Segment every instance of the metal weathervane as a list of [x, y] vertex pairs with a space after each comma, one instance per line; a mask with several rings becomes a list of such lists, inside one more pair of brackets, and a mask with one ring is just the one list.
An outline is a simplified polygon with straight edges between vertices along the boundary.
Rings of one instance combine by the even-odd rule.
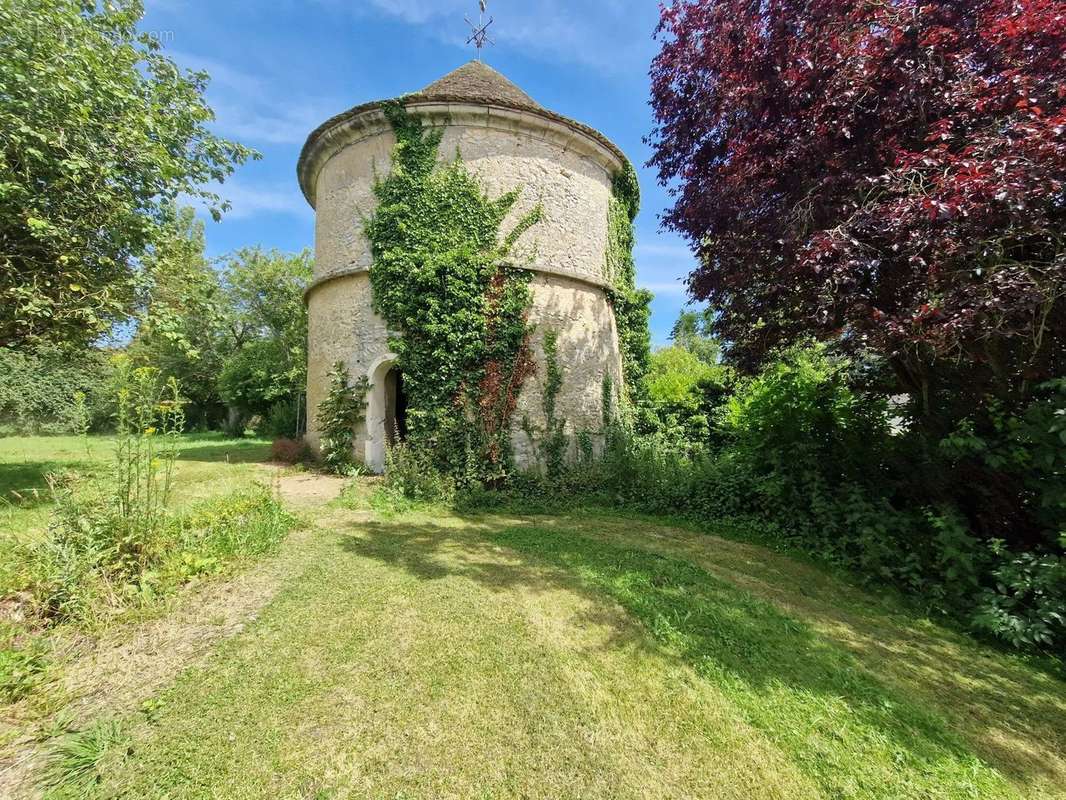
[[495, 43], [488, 35], [488, 29], [494, 20], [491, 16], [486, 23], [484, 18], [486, 12], [487, 0], [479, 0], [479, 4], [480, 12], [478, 24], [473, 23], [467, 15], [463, 17], [472, 30], [472, 34], [467, 40], [466, 44], [472, 44], [476, 47], [479, 63], [481, 60], [482, 50], [486, 44], [494, 45]]

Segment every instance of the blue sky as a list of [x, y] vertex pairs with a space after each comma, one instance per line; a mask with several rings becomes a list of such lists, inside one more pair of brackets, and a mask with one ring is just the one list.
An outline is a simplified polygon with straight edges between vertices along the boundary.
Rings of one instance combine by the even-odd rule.
[[[477, 0], [235, 0], [148, 0], [143, 28], [157, 35], [170, 56], [181, 66], [207, 70], [213, 78], [207, 96], [217, 115], [216, 132], [261, 150], [263, 160], [243, 166], [220, 191], [234, 207], [221, 223], [207, 223], [208, 254], [216, 256], [248, 244], [295, 251], [313, 245], [313, 212], [301, 196], [295, 177], [295, 162], [307, 134], [325, 119], [356, 104], [415, 91], [474, 57], [463, 16], [477, 17]], [[627, 153], [639, 172], [643, 201], [637, 224], [638, 281], [655, 292], [652, 320], [653, 342], [664, 345], [671, 325], [686, 301], [682, 280], [695, 261], [682, 239], [659, 230], [658, 216], [669, 200], [644, 164], [651, 152], [641, 139], [651, 129], [647, 69], [656, 49], [652, 36], [657, 20], [657, 4], [651, 0], [488, 0], [496, 45], [487, 49], [485, 59], [544, 106], [600, 129]]]

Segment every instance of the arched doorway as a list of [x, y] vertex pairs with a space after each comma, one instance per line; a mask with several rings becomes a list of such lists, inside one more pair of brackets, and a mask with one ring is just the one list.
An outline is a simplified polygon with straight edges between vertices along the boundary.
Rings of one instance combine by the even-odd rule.
[[386, 440], [390, 446], [394, 446], [405, 439], [407, 434], [407, 398], [404, 388], [403, 372], [393, 365], [385, 376], [384, 390], [385, 402], [385, 434]]
[[401, 424], [401, 435], [406, 432], [406, 397], [402, 389], [402, 377], [395, 365], [396, 355], [389, 352], [373, 362], [367, 374], [370, 385], [366, 417], [366, 434], [364, 464], [377, 473], [385, 470], [387, 447], [394, 442], [395, 432]]

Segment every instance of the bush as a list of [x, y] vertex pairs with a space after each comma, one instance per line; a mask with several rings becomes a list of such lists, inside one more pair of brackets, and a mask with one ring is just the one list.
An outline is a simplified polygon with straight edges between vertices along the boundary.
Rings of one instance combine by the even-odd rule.
[[301, 436], [300, 412], [298, 400], [287, 399], [275, 402], [269, 409], [260, 426], [259, 434], [275, 438], [295, 438]]
[[257, 339], [247, 343], [224, 362], [218, 378], [218, 390], [221, 397], [230, 407], [239, 409], [245, 416], [266, 415], [274, 404], [280, 401], [291, 402], [294, 392], [293, 379], [289, 370], [290, 355], [283, 342], [272, 339]]
[[953, 471], [968, 480], [955, 491], [972, 511], [973, 522], [989, 539], [1002, 538], [1015, 547], [1034, 544], [1055, 547], [1066, 528], [1066, 378], [1040, 384], [1027, 405], [1013, 414], [996, 401], [989, 402], [987, 412], [963, 419], [952, 434], [939, 443], [941, 454], [947, 458]]
[[111, 410], [110, 399], [114, 370], [113, 362], [100, 350], [70, 351], [54, 346], [42, 346], [31, 350], [16, 350], [0, 347], [0, 421], [0, 435], [20, 435], [78, 433], [84, 428], [98, 430], [107, 427]]
[[648, 371], [644, 380], [647, 400], [656, 418], [656, 427], [664, 445], [677, 449], [684, 449], [708, 444], [711, 433], [711, 416], [728, 380], [728, 370], [718, 365], [706, 362], [683, 346], [676, 345], [655, 351], [651, 356]]
[[271, 448], [271, 461], [292, 465], [310, 460], [311, 452], [305, 441], [283, 438], [273, 441]]
[[[993, 585], [982, 590], [977, 599], [977, 606], [972, 619], [975, 628], [990, 634], [1018, 648], [1041, 648], [1053, 651], [1061, 657], [1066, 657], [1066, 557], [1048, 552], [1010, 553], [998, 539], [989, 545], [994, 562], [992, 571]], [[1066, 535], [1059, 545], [1066, 551]]]
[[383, 484], [371, 501], [376, 509], [386, 511], [405, 511], [420, 505], [452, 504], [456, 498], [456, 484], [453, 478], [439, 470], [431, 455], [401, 441], [388, 449]]
[[338, 474], [345, 474], [355, 466], [354, 447], [355, 426], [365, 417], [365, 399], [370, 387], [365, 375], [353, 386], [349, 385], [348, 368], [341, 362], [337, 362], [329, 374], [329, 391], [317, 408], [316, 420], [320, 434], [321, 457], [327, 469]]

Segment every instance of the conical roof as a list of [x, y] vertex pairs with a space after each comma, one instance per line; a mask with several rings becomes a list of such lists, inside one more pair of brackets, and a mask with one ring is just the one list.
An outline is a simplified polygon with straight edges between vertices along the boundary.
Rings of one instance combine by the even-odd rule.
[[428, 85], [419, 94], [430, 96], [446, 96], [478, 103], [501, 104], [543, 110], [536, 102], [517, 86], [496, 70], [479, 61], [471, 61]]
[[329, 119], [310, 134], [299, 157], [297, 171], [301, 187], [310, 205], [314, 205], [312, 186], [314, 182], [315, 168], [312, 154], [337, 131], [364, 114], [377, 111], [390, 102], [400, 102], [409, 108], [427, 104], [452, 103], [480, 105], [526, 112], [563, 125], [597, 142], [608, 151], [622, 164], [629, 163], [622, 151], [600, 132], [588, 126], [544, 108], [517, 86], [494, 69], [478, 61], [471, 61], [438, 79], [416, 93], [405, 95], [392, 101], [379, 100], [361, 104]]

